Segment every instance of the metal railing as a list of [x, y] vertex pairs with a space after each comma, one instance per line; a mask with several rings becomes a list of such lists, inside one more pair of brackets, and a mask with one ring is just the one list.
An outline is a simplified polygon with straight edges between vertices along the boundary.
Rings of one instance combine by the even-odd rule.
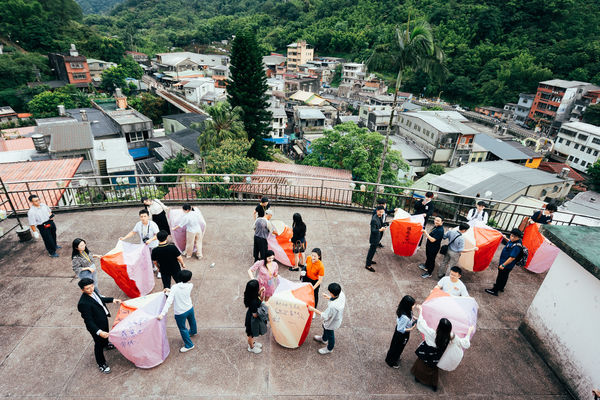
[[[505, 231], [518, 227], [524, 218], [532, 215], [538, 208], [533, 206], [430, 190], [357, 181], [300, 176], [262, 175], [172, 174], [128, 175], [95, 176], [15, 182], [6, 182], [7, 192], [15, 208], [23, 215], [29, 207], [28, 196], [34, 193], [55, 210], [71, 210], [140, 205], [142, 196], [161, 199], [168, 204], [181, 204], [187, 202], [197, 204], [241, 204], [256, 203], [259, 198], [266, 194], [274, 204], [334, 208], [370, 212], [377, 198], [385, 198], [390, 208], [401, 208], [412, 214], [416, 199], [424, 197], [426, 191], [430, 191], [436, 195], [434, 202], [435, 215], [442, 217], [447, 225], [454, 225], [464, 221], [469, 210], [473, 208], [477, 201], [482, 200], [488, 203], [489, 225]], [[600, 225], [600, 218], [563, 211], [555, 213], [554, 224], [565, 225]]]

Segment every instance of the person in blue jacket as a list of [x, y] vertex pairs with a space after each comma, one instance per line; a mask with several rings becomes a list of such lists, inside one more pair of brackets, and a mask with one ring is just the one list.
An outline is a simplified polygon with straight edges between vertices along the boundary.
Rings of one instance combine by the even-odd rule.
[[492, 289], [485, 289], [485, 292], [492, 295], [497, 296], [499, 291], [503, 292], [510, 273], [514, 267], [522, 253], [523, 247], [521, 239], [523, 234], [518, 228], [514, 228], [511, 232], [506, 245], [500, 254], [497, 279]]

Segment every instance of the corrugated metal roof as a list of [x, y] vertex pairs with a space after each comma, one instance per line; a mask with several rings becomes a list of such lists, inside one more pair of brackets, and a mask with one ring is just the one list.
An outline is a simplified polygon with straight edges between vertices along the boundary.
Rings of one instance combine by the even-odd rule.
[[12, 151], [25, 150], [31, 150], [35, 149], [32, 138], [18, 138], [16, 139], [7, 140], [3, 139], [0, 139], [0, 152]]
[[325, 119], [325, 115], [318, 109], [314, 108], [298, 108], [298, 115], [300, 119]]
[[539, 154], [515, 141], [504, 141], [485, 134], [477, 134], [474, 139], [474, 143], [482, 147], [489, 152], [492, 153], [502, 160], [527, 160], [531, 158], [542, 157]]
[[431, 180], [431, 184], [449, 192], [469, 196], [474, 196], [478, 193], [482, 194], [491, 190], [494, 199], [503, 200], [517, 192], [529, 186], [557, 183], [563, 183], [562, 179], [553, 174], [530, 168], [507, 161], [502, 160], [477, 163], [470, 163], [446, 173]]
[[475, 134], [479, 132], [462, 122], [469, 122], [466, 118], [456, 111], [409, 111], [411, 112], [402, 113], [403, 116], [417, 118], [431, 126], [435, 129], [443, 133], [454, 133], [458, 132], [464, 134]]
[[[50, 207], [57, 205], [64, 192], [65, 188], [69, 186], [70, 180], [75, 174], [84, 158], [81, 157], [76, 158], [58, 159], [0, 164], [0, 173], [9, 191], [16, 191], [19, 193], [11, 193], [11, 199], [15, 207], [20, 210], [24, 210], [29, 208], [29, 203], [27, 198], [31, 193], [35, 193]], [[59, 187], [57, 181], [43, 182], [31, 182], [44, 179], [61, 179]], [[29, 192], [26, 183], [12, 183], [13, 182], [28, 181]]]
[[553, 80], [549, 80], [540, 82], [540, 84], [542, 84], [563, 88], [570, 88], [585, 85], [591, 85], [591, 84], [587, 82], [575, 81], [570, 81], [558, 79], [551, 79]]
[[39, 127], [37, 132], [51, 137], [50, 144], [50, 152], [60, 152], [78, 150], [85, 150], [93, 148], [93, 139], [91, 129], [89, 124], [84, 122], [74, 122], [76, 123], [66, 124], [46, 125]]

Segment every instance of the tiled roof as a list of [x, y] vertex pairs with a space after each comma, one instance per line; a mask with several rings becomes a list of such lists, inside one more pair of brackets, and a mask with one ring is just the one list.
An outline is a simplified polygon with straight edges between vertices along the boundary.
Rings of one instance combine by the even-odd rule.
[[10, 140], [0, 139], [0, 152], [10, 151], [23, 150], [30, 150], [35, 149], [32, 138], [19, 138]]
[[[259, 161], [257, 168], [252, 177], [252, 184], [239, 184], [233, 185], [232, 189], [239, 192], [260, 195], [266, 195], [270, 197], [304, 199], [319, 200], [325, 202], [345, 203], [350, 204], [352, 200], [349, 184], [353, 177], [349, 170], [272, 162]], [[272, 177], [262, 177], [257, 175], [272, 175]], [[287, 177], [293, 177], [292, 182], [288, 182]], [[335, 179], [335, 181], [322, 180], [318, 178], [327, 179]]]
[[[0, 164], [0, 175], [6, 185], [9, 192], [17, 192], [11, 194], [11, 199], [16, 209], [21, 210], [25, 210], [29, 208], [29, 204], [27, 198], [31, 193], [35, 193], [50, 207], [57, 205], [70, 181], [83, 161], [83, 157], [72, 158]], [[45, 179], [63, 179], [60, 186], [57, 185], [58, 181], [40, 182], [31, 182]], [[29, 182], [27, 183], [13, 183], [11, 182]]]
[[557, 174], [561, 173], [563, 168], [569, 168], [570, 172], [569, 171], [568, 177], [572, 179], [576, 182], [580, 182], [586, 180], [582, 176], [565, 163], [551, 162], [541, 162], [538, 168], [540, 170]]

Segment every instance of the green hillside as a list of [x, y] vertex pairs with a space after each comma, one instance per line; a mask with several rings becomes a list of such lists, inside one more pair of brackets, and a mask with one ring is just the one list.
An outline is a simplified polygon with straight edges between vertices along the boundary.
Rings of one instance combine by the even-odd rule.
[[112, 8], [123, 0], [75, 0], [80, 6], [84, 14], [93, 14], [104, 13], [108, 11]]
[[[108, 16], [86, 16], [83, 22], [108, 35], [117, 33], [125, 44], [150, 53], [167, 50], [170, 46], [183, 47], [228, 38], [245, 25], [256, 30], [267, 50], [284, 50], [287, 43], [302, 38], [314, 45], [319, 55], [343, 55], [355, 61], [366, 61], [375, 47], [394, 42], [394, 28], [412, 18], [425, 18], [433, 25], [438, 40], [448, 56], [449, 75], [443, 84], [430, 83], [423, 76], [413, 76], [406, 82], [405, 89], [420, 93], [424, 87], [427, 94], [436, 95], [443, 90], [443, 97], [466, 104], [501, 104], [515, 100], [519, 92], [533, 91], [538, 81], [550, 77], [584, 80], [600, 83], [600, 7], [597, 2], [584, 0], [416, 0], [410, 1], [382, 0], [207, 0], [128, 0], [114, 8]], [[370, 69], [389, 74], [395, 69], [391, 57], [377, 57], [372, 60]]]

